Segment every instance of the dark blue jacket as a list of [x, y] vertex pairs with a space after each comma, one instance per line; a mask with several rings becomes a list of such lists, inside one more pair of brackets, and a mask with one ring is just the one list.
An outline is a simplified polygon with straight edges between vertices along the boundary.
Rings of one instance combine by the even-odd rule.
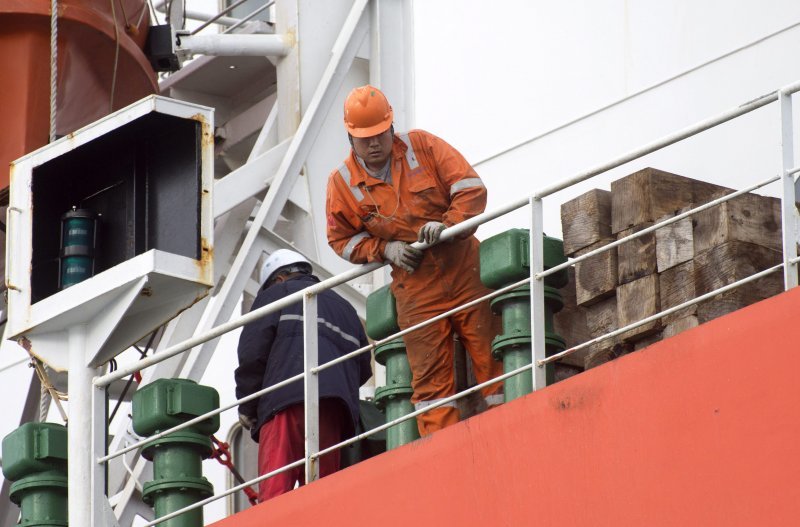
[[[243, 326], [239, 340], [238, 351], [239, 367], [235, 370], [236, 398], [241, 398], [303, 372], [303, 334], [302, 301]], [[318, 295], [319, 361], [320, 365], [367, 345], [367, 339], [361, 322], [352, 306], [335, 292], [328, 290]], [[348, 407], [353, 422], [349, 424], [351, 436], [359, 417], [358, 388], [371, 377], [370, 352], [365, 353], [323, 371], [319, 375], [319, 398], [338, 398]], [[250, 432], [257, 442], [259, 428], [277, 413], [291, 405], [304, 402], [304, 383], [301, 379], [239, 406], [239, 412], [257, 419], [257, 426]], [[254, 310], [319, 282], [315, 276], [301, 275], [260, 290], [252, 306]]]

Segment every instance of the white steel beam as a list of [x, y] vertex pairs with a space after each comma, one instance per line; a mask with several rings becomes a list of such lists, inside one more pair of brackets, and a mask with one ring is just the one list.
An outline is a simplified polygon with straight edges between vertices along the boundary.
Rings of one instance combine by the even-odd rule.
[[[324, 118], [328, 111], [360, 44], [367, 32], [367, 21], [364, 13], [368, 0], [356, 0], [333, 48], [332, 55], [321, 81], [296, 133], [292, 138], [286, 154], [270, 187], [249, 229], [219, 293], [212, 298], [194, 335], [199, 335], [224, 322], [229, 318], [253, 268], [263, 249], [263, 238], [259, 235], [263, 226], [270, 230], [275, 226], [314, 141]], [[193, 356], [191, 367], [193, 371], [204, 370], [216, 345], [215, 340], [198, 346], [191, 352]]]
[[256, 221], [263, 220], [259, 223], [269, 229], [275, 225], [285, 202], [313, 145], [323, 121], [332, 107], [338, 91], [362, 41], [367, 34], [368, 22], [364, 14], [368, 0], [356, 0], [331, 51], [332, 56], [295, 134], [292, 139], [289, 149], [267, 194]]
[[309, 483], [319, 478], [319, 460], [315, 457], [319, 450], [319, 442], [320, 438], [319, 429], [319, 378], [318, 373], [313, 371], [318, 365], [318, 299], [316, 295], [306, 294], [303, 299], [304, 373], [304, 405], [305, 439], [305, 482]]
[[796, 203], [795, 177], [792, 171], [794, 167], [793, 119], [792, 108], [792, 95], [781, 90], [778, 101], [780, 110], [781, 126], [781, 164], [780, 171], [782, 182], [781, 204], [782, 208], [782, 225], [784, 273], [784, 282], [786, 290], [796, 287], [798, 283], [798, 266], [795, 260], [797, 256], [798, 230], [798, 213]]
[[95, 463], [96, 456], [103, 454], [106, 427], [105, 414], [105, 401], [103, 390], [93, 386], [93, 378], [100, 373], [99, 369], [88, 367], [85, 360], [87, 349], [87, 327], [81, 323], [70, 328], [68, 337], [69, 357], [69, 367], [68, 390], [70, 396], [69, 407], [68, 440], [68, 517], [70, 525], [80, 525], [88, 527], [105, 527], [105, 467]]
[[544, 279], [536, 276], [544, 270], [543, 239], [543, 204], [541, 199], [530, 197], [531, 222], [529, 246], [530, 268], [531, 281], [530, 286], [531, 340], [533, 391], [546, 387], [546, 374], [545, 367], [540, 365], [540, 361], [545, 359], [546, 355], [545, 321], [544, 312]]
[[248, 162], [253, 160], [278, 144], [277, 118], [279, 113], [278, 105], [276, 100], [276, 104], [273, 104], [265, 122], [262, 127], [248, 158]]
[[373, 0], [370, 5], [371, 26], [370, 31], [370, 50], [369, 79], [370, 83], [381, 88], [389, 100], [393, 102], [395, 129], [399, 131], [408, 130], [414, 127], [414, 67], [413, 38], [413, 11], [411, 2], [392, 0]]
[[272, 180], [289, 147], [290, 139], [287, 139], [266, 152], [233, 171], [215, 183], [213, 195], [214, 203], [214, 213], [217, 217], [229, 211], [240, 204], [265, 191]]

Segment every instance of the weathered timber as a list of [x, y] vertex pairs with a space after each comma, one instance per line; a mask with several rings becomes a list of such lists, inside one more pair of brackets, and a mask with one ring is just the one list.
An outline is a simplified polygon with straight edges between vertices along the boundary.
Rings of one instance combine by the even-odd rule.
[[[589, 306], [613, 295], [618, 284], [617, 273], [617, 253], [616, 249], [610, 249], [576, 264], [576, 303], [580, 306]], [[613, 240], [607, 239], [593, 244], [577, 252], [575, 256], [580, 256], [598, 248], [606, 245]]]
[[[737, 241], [730, 241], [696, 255], [694, 260], [695, 268], [696, 290], [698, 295], [704, 294], [777, 264], [781, 261], [781, 253], [777, 251], [756, 244]], [[776, 272], [706, 301], [698, 306], [697, 315], [700, 323], [708, 321], [779, 293], [783, 291], [783, 278], [781, 272]]]
[[661, 217], [675, 212], [692, 204], [700, 205], [733, 191], [727, 188], [651, 168], [646, 168], [611, 183], [612, 201], [612, 233], [654, 221]]
[[780, 272], [747, 284], [735, 290], [724, 293], [706, 301], [698, 305], [697, 316], [701, 324], [775, 295], [783, 291], [783, 280]]
[[[655, 233], [651, 232], [617, 246], [618, 278], [618, 284], [624, 284], [656, 272], [657, 265]], [[629, 229], [626, 229], [617, 233], [617, 240], [651, 226], [652, 221]]]
[[[616, 297], [612, 296], [586, 308], [585, 309], [588, 332], [592, 338], [600, 337], [618, 328], [617, 319], [617, 302]], [[612, 337], [600, 341], [589, 346], [584, 365], [586, 370], [609, 361], [624, 353], [619, 337]]]
[[701, 205], [728, 194], [734, 192], [734, 189], [729, 188], [694, 179], [692, 179], [693, 207]]
[[757, 244], [738, 241], [729, 241], [696, 255], [694, 261], [698, 294], [704, 294], [782, 262], [781, 252]]
[[699, 326], [699, 318], [695, 315], [689, 315], [675, 320], [665, 325], [662, 335], [664, 339], [674, 336], [682, 332], [695, 327]]
[[593, 305], [584, 308], [586, 316], [587, 328], [589, 335], [593, 338], [599, 337], [608, 333], [618, 328], [618, 319], [617, 298], [614, 295], [601, 301]]
[[[659, 278], [655, 273], [624, 284], [620, 285], [617, 289], [617, 320], [620, 328], [660, 312]], [[621, 335], [623, 340], [633, 342], [644, 338], [662, 330], [662, 323], [656, 320], [628, 331]]]
[[572, 256], [579, 250], [605, 239], [611, 238], [611, 193], [605, 190], [593, 189], [561, 205], [561, 217], [564, 251], [567, 256]]
[[584, 371], [584, 365], [582, 364], [578, 366], [569, 364], [564, 364], [562, 360], [554, 364], [554, 378], [555, 382], [559, 382], [566, 379], [578, 374]]
[[616, 233], [648, 222], [652, 222], [658, 218], [676, 211], [693, 202], [692, 180], [687, 178], [652, 168], [646, 168], [611, 183], [612, 203], [612, 233]]
[[[691, 216], [660, 228], [655, 231], [656, 254], [657, 271], [660, 273], [690, 260], [694, 257], [694, 247], [693, 228]], [[659, 218], [659, 222], [668, 219], [674, 215], [670, 215]], [[686, 207], [679, 212], [684, 212], [692, 207]]]
[[655, 343], [663, 339], [662, 332], [658, 332], [649, 336], [637, 341], [633, 344], [633, 351], [638, 351], [642, 349], [646, 348]]
[[[659, 282], [661, 309], [665, 310], [698, 297], [695, 281], [695, 262], [691, 260], [671, 268], [659, 274]], [[692, 305], [676, 312], [662, 317], [662, 323], [666, 325], [674, 321], [696, 313], [697, 305]]]
[[587, 370], [606, 363], [625, 353], [620, 352], [620, 344], [610, 346], [600, 346], [592, 347], [586, 357], [584, 368]]
[[[567, 285], [559, 290], [561, 294], [564, 306], [560, 311], [554, 314], [554, 331], [565, 340], [566, 348], [570, 348], [588, 341], [591, 337], [588, 331], [585, 309], [577, 305], [576, 294], [575, 271], [573, 267], [568, 268], [569, 281]], [[563, 358], [557, 363], [583, 368], [587, 352], [585, 348]]]
[[777, 251], [782, 251], [780, 199], [762, 196], [754, 194], [745, 194], [701, 212], [695, 215], [693, 236], [695, 255], [726, 242], [737, 241], [754, 243]]

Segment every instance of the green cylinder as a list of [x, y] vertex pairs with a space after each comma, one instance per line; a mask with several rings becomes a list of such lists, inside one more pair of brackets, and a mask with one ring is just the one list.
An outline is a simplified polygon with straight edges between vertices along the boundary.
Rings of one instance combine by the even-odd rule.
[[[494, 339], [492, 347], [493, 353], [498, 360], [503, 360], [505, 374], [531, 363], [532, 357], [530, 322], [530, 291], [528, 287], [521, 287], [494, 299], [491, 304], [493, 311], [502, 316], [503, 333]], [[559, 292], [554, 288], [545, 285], [545, 352], [548, 357], [565, 349], [564, 340], [553, 331], [553, 314], [564, 306]], [[505, 402], [509, 401], [531, 392], [533, 388], [532, 372], [528, 370], [506, 380], [504, 384]], [[548, 364], [545, 368], [546, 381], [548, 385], [555, 382], [554, 364]]]
[[60, 288], [65, 289], [89, 278], [93, 275], [94, 265], [94, 260], [96, 217], [93, 212], [83, 209], [76, 209], [62, 215], [62, 245], [60, 259]]
[[[492, 349], [495, 358], [503, 360], [504, 374], [532, 364], [530, 286], [523, 286], [495, 298], [491, 303], [494, 312], [501, 315], [503, 332], [493, 340]], [[498, 289], [530, 276], [528, 231], [523, 229], [512, 229], [483, 241], [480, 248], [481, 266], [481, 279], [487, 287]], [[545, 352], [548, 357], [564, 349], [564, 342], [554, 331], [553, 314], [563, 308], [563, 302], [556, 288], [566, 286], [567, 274], [565, 269], [546, 278], [544, 310], [545, 328]], [[508, 402], [533, 391], [532, 371], [527, 370], [522, 373], [509, 378], [504, 383], [504, 400]], [[544, 268], [548, 269], [566, 261], [561, 240], [545, 236], [543, 240]], [[546, 384], [551, 384], [555, 380], [553, 364], [545, 366]]]
[[21, 508], [21, 525], [26, 527], [43, 526], [68, 526], [67, 467], [67, 427], [53, 423], [26, 423], [5, 437], [2, 442], [3, 472], [7, 479], [14, 482], [10, 487], [10, 500]]
[[[377, 347], [375, 351], [375, 360], [386, 366], [386, 386], [377, 388], [375, 392], [375, 404], [384, 411], [387, 423], [415, 411], [410, 399], [413, 392], [411, 384], [412, 375], [406, 352], [405, 345], [401, 339], [397, 339]], [[386, 439], [387, 451], [419, 438], [418, 426], [415, 419], [410, 419], [389, 428], [386, 433]]]
[[[145, 458], [152, 461], [154, 480], [143, 484], [142, 499], [154, 508], [156, 518], [162, 517], [208, 497], [213, 494], [213, 486], [202, 474], [202, 460], [211, 454], [212, 448], [210, 437], [219, 427], [218, 415], [179, 431], [172, 433], [145, 447], [143, 454]], [[134, 432], [142, 436], [152, 435], [211, 411], [219, 407], [219, 395], [215, 389], [182, 379], [160, 379], [141, 388], [134, 396], [132, 403]], [[202, 508], [198, 508], [161, 523], [166, 527], [200, 527], [204, 524]]]
[[[412, 374], [403, 340], [396, 339], [375, 348], [375, 360], [386, 367], [386, 386], [377, 388], [375, 392], [375, 403], [385, 414], [387, 423], [415, 411], [410, 399], [413, 393]], [[373, 339], [383, 339], [399, 331], [395, 298], [388, 285], [378, 289], [368, 296], [366, 330], [368, 336]], [[420, 437], [416, 419], [402, 422], [389, 428], [386, 433], [386, 446], [387, 450], [406, 444]]]

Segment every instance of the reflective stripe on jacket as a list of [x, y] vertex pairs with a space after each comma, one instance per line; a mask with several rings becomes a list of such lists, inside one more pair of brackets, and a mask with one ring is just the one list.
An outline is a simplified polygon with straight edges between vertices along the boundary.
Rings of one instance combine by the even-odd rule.
[[[235, 371], [236, 397], [241, 398], [303, 372], [303, 326], [302, 303], [298, 302], [279, 311], [268, 315], [244, 326], [239, 339], [238, 352], [239, 366]], [[319, 364], [323, 364], [368, 344], [362, 324], [354, 308], [335, 292], [328, 290], [318, 295]], [[319, 376], [319, 398], [337, 398], [346, 404], [353, 420], [346, 428], [352, 432], [359, 417], [358, 388], [371, 377], [370, 354], [366, 352], [357, 357], [322, 371]], [[263, 423], [288, 406], [304, 402], [304, 383], [299, 380], [241, 405], [238, 411], [250, 416], [257, 416], [257, 426], [250, 431], [254, 439], [258, 439], [258, 431]], [[252, 306], [254, 310], [318, 282], [317, 277], [305, 275], [296, 277], [260, 290]]]

